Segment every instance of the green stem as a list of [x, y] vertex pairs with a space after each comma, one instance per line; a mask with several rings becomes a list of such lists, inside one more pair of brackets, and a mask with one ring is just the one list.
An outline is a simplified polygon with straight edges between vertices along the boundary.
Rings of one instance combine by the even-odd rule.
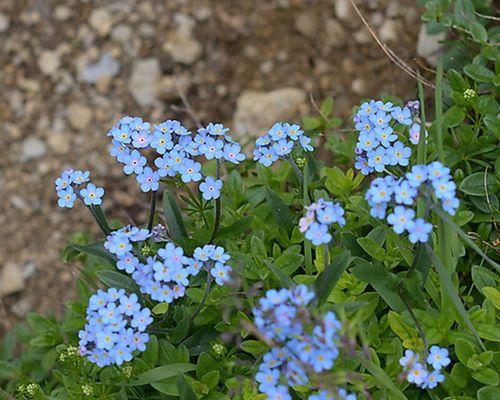
[[[213, 231], [210, 239], [209, 243], [212, 243], [216, 236], [218, 232], [220, 226], [221, 216], [221, 196], [219, 195], [220, 196], [216, 199], [215, 208], [215, 218]], [[221, 176], [221, 164], [220, 160], [217, 160], [217, 167], [216, 171], [217, 175], [217, 180], [219, 180]]]
[[436, 83], [435, 94], [435, 108], [436, 120], [435, 124], [436, 132], [436, 146], [438, 158], [440, 162], [444, 163], [445, 159], [444, 151], [443, 142], [442, 109], [442, 89], [443, 67], [443, 61], [441, 55], [438, 60], [437, 67]]
[[210, 291], [212, 280], [210, 273], [211, 272], [207, 270], [207, 278], [205, 291], [202, 299], [198, 307], [195, 312], [190, 318], [190, 323], [192, 323], [197, 316], [198, 316], [205, 304], [208, 297], [208, 295]]
[[151, 198], [150, 209], [147, 227], [147, 228], [150, 233], [153, 227], [154, 219], [157, 201], [157, 191], [153, 191], [151, 194]]
[[[420, 105], [420, 134], [419, 141], [417, 147], [417, 163], [422, 165], [426, 163], [426, 144], [427, 140], [426, 135], [426, 128], [425, 105], [425, 95], [421, 79], [419, 73], [418, 85], [418, 89]], [[417, 217], [422, 218], [425, 212], [425, 204], [421, 199], [417, 199]]]
[[[308, 240], [304, 240], [304, 245], [305, 267], [306, 272], [309, 276], [313, 274], [312, 248], [311, 244]], [[310, 200], [308, 190], [309, 183], [308, 174], [306, 173], [304, 174], [303, 195], [303, 204], [304, 208], [310, 204]], [[307, 172], [307, 167], [306, 170]]]
[[423, 342], [424, 348], [424, 354], [428, 354], [428, 345], [425, 333], [424, 332], [421, 325], [413, 311], [411, 307], [404, 297], [400, 289], [401, 288], [398, 288], [397, 293], [402, 302], [416, 326], [418, 332]]
[[102, 223], [97, 215], [95, 210], [94, 210], [93, 206], [89, 205], [87, 207], [98, 225], [102, 232], [107, 236], [111, 231], [109, 228]]
[[298, 166], [295, 161], [291, 156], [290, 156], [286, 158], [287, 160], [294, 170], [296, 174], [298, 179], [302, 186], [304, 186], [304, 175], [303, 173]]

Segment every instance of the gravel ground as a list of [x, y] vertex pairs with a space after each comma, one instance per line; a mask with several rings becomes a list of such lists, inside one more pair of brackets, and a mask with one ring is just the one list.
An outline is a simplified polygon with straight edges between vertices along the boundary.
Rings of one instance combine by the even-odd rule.
[[[328, 94], [336, 99], [336, 113], [344, 117], [362, 98], [388, 93], [406, 98], [414, 96], [414, 81], [390, 63], [373, 41], [347, 0], [257, 0], [82, 1], [70, 0], [2, 0], [0, 4], [0, 165], [0, 333], [11, 328], [13, 323], [32, 310], [61, 312], [64, 301], [72, 297], [77, 265], [65, 265], [58, 255], [75, 231], [97, 234], [85, 209], [79, 206], [69, 212], [56, 207], [53, 179], [66, 167], [91, 170], [94, 182], [106, 187], [106, 210], [112, 217], [141, 219], [147, 206], [133, 178], [127, 178], [108, 154], [106, 132], [122, 114], [137, 115], [154, 122], [176, 117], [192, 127], [192, 120], [182, 111], [178, 88], [185, 92], [202, 121], [221, 121], [236, 129], [234, 136], [244, 137], [260, 133], [276, 119], [295, 119], [311, 111], [309, 93], [319, 100]], [[416, 44], [420, 26], [419, 15], [413, 0], [358, 0], [365, 16], [383, 40], [404, 59], [411, 62], [416, 55]]]

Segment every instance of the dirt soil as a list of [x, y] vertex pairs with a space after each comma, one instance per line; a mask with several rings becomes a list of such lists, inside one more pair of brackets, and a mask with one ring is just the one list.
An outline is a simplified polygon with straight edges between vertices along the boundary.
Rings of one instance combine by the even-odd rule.
[[[361, 99], [386, 93], [408, 99], [415, 95], [415, 82], [390, 62], [372, 39], [346, 0], [256, 0], [85, 1], [69, 0], [5, 0], [0, 2], [0, 283], [0, 335], [31, 311], [61, 313], [65, 301], [73, 296], [77, 265], [62, 263], [59, 254], [74, 233], [83, 231], [99, 236], [85, 208], [78, 204], [73, 210], [58, 209], [53, 181], [64, 168], [90, 169], [95, 182], [106, 187], [105, 210], [113, 217], [143, 220], [147, 207], [146, 197], [140, 193], [134, 179], [125, 176], [108, 151], [107, 130], [123, 115], [138, 115], [155, 123], [170, 118], [182, 119], [188, 126], [194, 125], [182, 109], [175, 83], [176, 80], [203, 121], [221, 121], [233, 127], [239, 98], [250, 90], [267, 93], [280, 88], [294, 88], [305, 96], [298, 109], [313, 112], [308, 97], [310, 92], [318, 101], [327, 96], [335, 97], [335, 114], [346, 117]], [[413, 62], [420, 21], [414, 0], [358, 0], [364, 15], [380, 36], [402, 59]]]

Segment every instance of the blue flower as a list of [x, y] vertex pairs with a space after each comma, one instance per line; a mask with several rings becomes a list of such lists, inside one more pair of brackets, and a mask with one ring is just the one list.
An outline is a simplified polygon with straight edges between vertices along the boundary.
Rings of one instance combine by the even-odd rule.
[[125, 145], [119, 142], [120, 141], [113, 140], [112, 143], [110, 150], [110, 155], [114, 157], [116, 157], [118, 162], [123, 163], [123, 162], [125, 158], [130, 152], [129, 148]]
[[80, 196], [82, 196], [83, 200], [86, 205], [98, 205], [102, 204], [102, 198], [104, 194], [104, 189], [100, 187], [96, 187], [93, 183], [89, 183], [86, 187], [80, 191]]
[[378, 172], [382, 172], [385, 168], [385, 166], [389, 164], [389, 159], [386, 154], [386, 150], [382, 147], [380, 147], [375, 150], [370, 151], [367, 155], [368, 159], [368, 165], [373, 168]]
[[132, 274], [135, 270], [139, 262], [138, 258], [136, 257], [131, 253], [127, 253], [121, 257], [118, 261], [117, 264], [117, 268], [121, 270], [125, 270], [128, 274]]
[[356, 169], [360, 170], [363, 175], [367, 175], [374, 171], [374, 169], [368, 165], [368, 163], [367, 159], [361, 156], [357, 156], [356, 158], [355, 165], [354, 165]]
[[414, 352], [415, 351], [409, 350], [405, 350], [405, 353], [403, 357], [399, 359], [399, 364], [405, 368], [406, 369], [411, 369], [415, 363], [419, 361], [419, 355]]
[[261, 164], [267, 167], [268, 167], [274, 163], [278, 158], [278, 156], [273, 149], [265, 148], [265, 147], [261, 149], [261, 154], [258, 160]]
[[132, 134], [132, 146], [139, 149], [148, 147], [152, 141], [153, 138], [149, 131], [149, 127], [147, 130], [143, 129], [136, 131], [135, 130]]
[[325, 243], [329, 243], [333, 237], [328, 232], [328, 226], [314, 222], [313, 222], [308, 229], [305, 234], [306, 239], [310, 240], [314, 246], [318, 246]]
[[454, 182], [448, 179], [450, 177], [444, 177], [446, 178], [437, 179], [432, 182], [432, 185], [434, 189], [434, 192], [437, 198], [442, 200], [451, 199], [455, 198], [455, 192], [456, 186]]
[[241, 152], [241, 146], [237, 144], [234, 144], [228, 143], [224, 145], [224, 153], [223, 155], [226, 160], [234, 164], [238, 164], [239, 163], [245, 159], [245, 155]]
[[372, 113], [369, 117], [370, 122], [373, 124], [374, 128], [384, 128], [388, 126], [390, 121], [391, 121], [391, 115], [381, 110], [380, 110], [375, 113]]
[[395, 201], [399, 204], [412, 205], [415, 201], [416, 197], [418, 193], [417, 189], [411, 186], [408, 180], [404, 180], [397, 184], [394, 188], [394, 193]]
[[410, 148], [405, 146], [401, 141], [397, 141], [394, 145], [388, 148], [386, 153], [389, 158], [390, 165], [396, 165], [407, 166], [409, 163], [409, 159], [412, 153]]
[[206, 157], [207, 160], [215, 159], [219, 159], [223, 157], [223, 153], [224, 141], [217, 139], [211, 138], [207, 138], [204, 144], [199, 146], [199, 152]]
[[425, 380], [422, 385], [422, 389], [423, 388], [433, 389], [438, 386], [439, 383], [444, 382], [445, 378], [443, 374], [441, 374], [439, 370], [436, 370], [429, 374], [428, 374]]
[[73, 170], [67, 170], [62, 173], [60, 177], [55, 180], [56, 191], [60, 190], [65, 189], [70, 186], [73, 182]]
[[358, 137], [358, 142], [357, 147], [367, 152], [372, 150], [378, 146], [380, 144], [375, 135], [371, 132], [365, 132], [360, 134]]
[[447, 349], [434, 345], [429, 349], [429, 354], [427, 358], [427, 363], [431, 365], [436, 370], [440, 370], [444, 367], [448, 366], [451, 361], [449, 357], [449, 353]]
[[187, 183], [193, 181], [198, 181], [202, 179], [201, 170], [201, 164], [190, 159], [185, 159], [181, 164], [179, 168], [179, 173], [181, 174], [181, 178], [184, 183]]
[[229, 128], [224, 128], [223, 124], [217, 123], [219, 124], [209, 123], [206, 128], [205, 127], [206, 131], [209, 135], [218, 136], [225, 136], [229, 130]]
[[410, 172], [405, 175], [408, 180], [409, 184], [413, 187], [417, 188], [418, 187], [423, 183], [425, 182], [428, 176], [428, 171], [426, 166], [424, 165], [416, 165], [412, 167], [411, 172]]
[[428, 223], [422, 218], [417, 218], [412, 225], [408, 227], [409, 237], [410, 242], [413, 243], [420, 242], [425, 243], [428, 241], [430, 232], [432, 231], [432, 224]]
[[151, 316], [151, 312], [148, 308], [144, 308], [139, 312], [137, 312], [133, 314], [133, 318], [131, 322], [131, 327], [136, 328], [141, 332], [145, 331], [147, 327], [153, 320]]
[[394, 107], [391, 113], [392, 117], [401, 124], [405, 125], [409, 125], [408, 126], [412, 124], [411, 113], [410, 109], [406, 107], [403, 108], [399, 107]]
[[278, 141], [287, 137], [287, 133], [281, 123], [276, 123], [269, 129], [268, 134], [272, 139], [274, 141]]
[[199, 185], [199, 189], [202, 193], [203, 198], [208, 201], [214, 199], [218, 199], [220, 196], [220, 191], [222, 188], [222, 181], [214, 179], [214, 178], [209, 176], [205, 178], [204, 182]]
[[279, 156], [284, 156], [290, 154], [294, 145], [294, 141], [287, 141], [286, 139], [282, 139], [277, 142], [273, 144], [272, 148], [275, 153]]
[[303, 132], [301, 128], [298, 124], [293, 124], [285, 123], [283, 126], [284, 130], [289, 138], [292, 140], [297, 141], [303, 134]]
[[123, 169], [126, 174], [129, 175], [133, 173], [137, 174], [141, 174], [147, 161], [145, 157], [140, 154], [138, 150], [133, 150], [128, 156], [124, 157], [123, 161], [125, 165], [124, 165]]
[[421, 364], [417, 362], [413, 366], [410, 370], [407, 377], [408, 382], [413, 383], [419, 386], [423, 385], [427, 378], [428, 374], [428, 372], [426, 368]]
[[71, 180], [74, 184], [79, 185], [89, 181], [90, 179], [90, 172], [88, 171], [84, 171], [76, 170], [78, 171], [73, 171], [71, 174]]
[[143, 192], [154, 191], [158, 190], [159, 186], [160, 175], [157, 171], [153, 171], [150, 167], [145, 167], [140, 175], [137, 176], [137, 180], [140, 184], [141, 189]]
[[151, 142], [151, 147], [155, 149], [160, 154], [164, 154], [167, 150], [171, 150], [173, 148], [174, 144], [172, 140], [172, 136], [169, 131], [169, 128], [165, 122], [155, 126], [155, 130], [153, 134], [153, 138]]
[[389, 126], [385, 127], [378, 127], [374, 129], [375, 136], [382, 146], [386, 147], [386, 148], [390, 146], [392, 142], [396, 141], [397, 139], [397, 135], [393, 133], [393, 128]]
[[413, 221], [415, 217], [415, 212], [413, 209], [409, 209], [402, 206], [396, 206], [392, 214], [388, 215], [387, 220], [388, 223], [393, 226], [394, 233], [401, 234], [406, 230], [408, 230], [413, 226], [414, 222]]
[[158, 171], [157, 171], [160, 177], [166, 177], [164, 176], [174, 177], [177, 173], [177, 172], [174, 168], [174, 163], [169, 153], [165, 154], [161, 157], [156, 158], [154, 162], [157, 167], [158, 167]]
[[219, 262], [216, 262], [214, 267], [210, 270], [210, 274], [214, 277], [217, 284], [221, 286], [230, 281], [230, 277], [229, 275], [231, 271], [230, 267]]
[[459, 206], [459, 200], [455, 197], [451, 198], [442, 200], [442, 206], [444, 211], [445, 211], [451, 215], [455, 215], [457, 210]]
[[279, 378], [280, 374], [278, 370], [274, 369], [264, 369], [259, 371], [256, 375], [256, 381], [260, 384], [259, 389], [262, 393], [266, 393], [269, 389], [273, 389], [277, 385]]
[[64, 208], [71, 208], [73, 207], [76, 200], [76, 194], [71, 186], [69, 186], [64, 189], [58, 190], [57, 193], [58, 198], [59, 196], [58, 202], [58, 206]]
[[311, 138], [307, 136], [303, 135], [299, 137], [299, 142], [301, 146], [305, 151], [309, 152], [313, 151], [313, 146], [310, 145], [311, 141]]

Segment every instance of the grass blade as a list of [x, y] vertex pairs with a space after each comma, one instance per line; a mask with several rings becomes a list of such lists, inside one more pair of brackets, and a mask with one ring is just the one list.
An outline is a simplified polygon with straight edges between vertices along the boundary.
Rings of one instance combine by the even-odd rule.
[[171, 235], [172, 239], [176, 240], [183, 239], [187, 238], [187, 232], [183, 221], [181, 212], [179, 207], [176, 201], [174, 194], [168, 190], [165, 190], [163, 196], [162, 204], [165, 217], [168, 228]]
[[318, 277], [315, 282], [315, 288], [319, 306], [323, 305], [327, 300], [330, 294], [343, 273], [352, 261], [349, 250], [343, 250], [342, 252], [335, 256], [332, 261]]
[[425, 247], [428, 254], [435, 266], [441, 282], [442, 287], [449, 297], [453, 306], [463, 321], [467, 326], [476, 339], [481, 348], [485, 351], [487, 351], [478, 333], [473, 325], [467, 312], [454, 286], [452, 281], [443, 264], [435, 254], [432, 248], [427, 243]]

